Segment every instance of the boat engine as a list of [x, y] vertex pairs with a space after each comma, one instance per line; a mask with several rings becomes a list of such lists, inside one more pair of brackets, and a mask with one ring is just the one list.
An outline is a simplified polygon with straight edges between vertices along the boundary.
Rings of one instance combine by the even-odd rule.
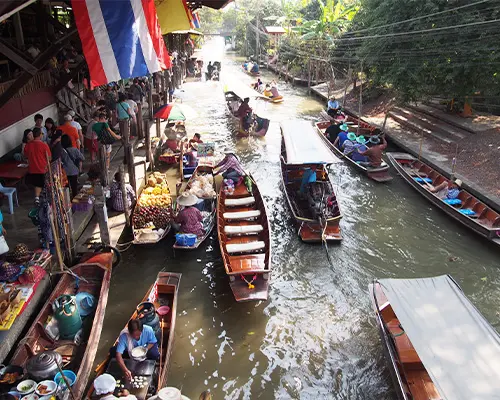
[[313, 219], [317, 220], [325, 214], [325, 202], [324, 183], [318, 182], [313, 182], [308, 185], [307, 199], [308, 203], [308, 207], [311, 212]]

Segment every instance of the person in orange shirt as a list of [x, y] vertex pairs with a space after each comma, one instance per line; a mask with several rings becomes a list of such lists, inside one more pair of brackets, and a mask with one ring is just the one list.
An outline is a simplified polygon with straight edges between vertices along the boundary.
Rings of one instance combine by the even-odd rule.
[[80, 149], [81, 145], [79, 136], [78, 129], [71, 124], [72, 120], [72, 116], [70, 115], [65, 115], [64, 117], [65, 123], [57, 128], [58, 129], [62, 130], [63, 134], [64, 135], [68, 135], [70, 138], [72, 143], [72, 147], [79, 149]]

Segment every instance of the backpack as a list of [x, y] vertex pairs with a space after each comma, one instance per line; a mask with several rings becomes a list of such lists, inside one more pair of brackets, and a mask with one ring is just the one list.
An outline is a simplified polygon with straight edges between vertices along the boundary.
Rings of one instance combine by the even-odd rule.
[[101, 143], [105, 145], [109, 145], [113, 144], [116, 140], [109, 132], [105, 124], [102, 129], [98, 132], [96, 132], [98, 141]]

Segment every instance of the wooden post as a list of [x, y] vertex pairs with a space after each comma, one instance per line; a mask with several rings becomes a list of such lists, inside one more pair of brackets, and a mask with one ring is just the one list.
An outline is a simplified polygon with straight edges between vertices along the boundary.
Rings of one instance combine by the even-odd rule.
[[99, 158], [99, 162], [101, 174], [101, 182], [103, 186], [108, 186], [109, 182], [109, 171], [107, 165], [106, 159], [108, 156], [104, 145], [100, 144], [99, 147], [99, 152], [98, 154]]
[[103, 197], [102, 192], [102, 186], [100, 190], [102, 195], [96, 196], [96, 200], [94, 204], [94, 210], [98, 220], [101, 241], [103, 245], [109, 246], [111, 243], [110, 236], [110, 232], [108, 224], [108, 217], [106, 204]]
[[389, 115], [390, 110], [389, 109], [386, 113], [382, 127], [382, 134], [385, 130], [386, 123]]
[[144, 121], [145, 140], [146, 154], [146, 161], [150, 162], [152, 161], [151, 144], [151, 136], [149, 127], [149, 123], [146, 121]]
[[134, 157], [133, 147], [129, 144], [127, 148], [125, 150], [128, 154], [127, 153], [127, 157], [130, 162], [127, 164], [129, 177], [129, 181], [134, 190], [134, 193], [137, 193], [137, 187], [135, 170]]
[[363, 84], [362, 76], [363, 72], [363, 66], [361, 61], [361, 70], [360, 74], [361, 76], [360, 81], [361, 79], [360, 88], [359, 109], [358, 112], [358, 120], [357, 135], [359, 135], [361, 119], [362, 111], [362, 102]]
[[149, 113], [148, 115], [149, 119], [153, 119], [153, 104], [152, 89], [150, 84], [150, 89], [148, 92], [148, 98], [149, 110], [148, 108]]
[[138, 111], [136, 117], [136, 125], [137, 135], [139, 139], [143, 139], [144, 138], [143, 125], [142, 107], [142, 103], [139, 102], [137, 105], [138, 105]]
[[128, 120], [123, 120], [119, 122], [120, 128], [120, 133], [123, 141], [123, 145], [125, 150], [124, 157], [124, 163], [129, 165], [130, 161], [127, 157], [128, 155], [127, 150], [128, 146], [130, 146], [130, 133], [129, 128], [130, 128]]
[[309, 95], [311, 92], [311, 60], [309, 57], [308, 66], [308, 83]]
[[342, 107], [345, 107], [346, 94], [348, 86], [349, 86], [351, 80], [351, 76], [352, 72], [349, 63], [348, 72], [348, 73], [346, 77], [346, 84], [344, 90], [342, 105]]
[[120, 176], [121, 178], [119, 183], [121, 188], [123, 204], [124, 204], [124, 213], [127, 226], [130, 226], [130, 212], [128, 202], [128, 198], [126, 188], [123, 163], [121, 166], [120, 164]]
[[68, 261], [69, 265], [73, 265], [74, 260], [76, 255], [75, 252], [75, 241], [73, 236], [74, 228], [72, 209], [72, 205], [71, 201], [70, 190], [69, 188], [63, 188], [64, 201], [63, 201], [67, 218], [67, 229], [66, 236], [67, 234], [68, 252]]

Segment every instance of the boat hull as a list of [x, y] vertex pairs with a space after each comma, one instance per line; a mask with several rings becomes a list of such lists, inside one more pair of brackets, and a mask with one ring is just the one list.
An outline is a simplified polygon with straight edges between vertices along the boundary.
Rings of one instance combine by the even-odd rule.
[[[468, 196], [474, 199], [477, 208], [486, 214], [491, 215], [491, 227], [479, 223], [477, 219], [471, 218], [459, 212], [458, 209], [442, 201], [439, 197], [432, 193], [414, 179], [405, 169], [403, 164], [413, 162], [417, 162], [424, 166], [428, 171], [436, 176], [443, 177], [421, 161], [409, 154], [405, 153], [386, 153], [390, 162], [405, 181], [425, 198], [448, 215], [468, 228], [497, 245], [500, 245], [500, 215], [489, 208], [471, 195]], [[462, 189], [463, 193], [468, 193]]]

